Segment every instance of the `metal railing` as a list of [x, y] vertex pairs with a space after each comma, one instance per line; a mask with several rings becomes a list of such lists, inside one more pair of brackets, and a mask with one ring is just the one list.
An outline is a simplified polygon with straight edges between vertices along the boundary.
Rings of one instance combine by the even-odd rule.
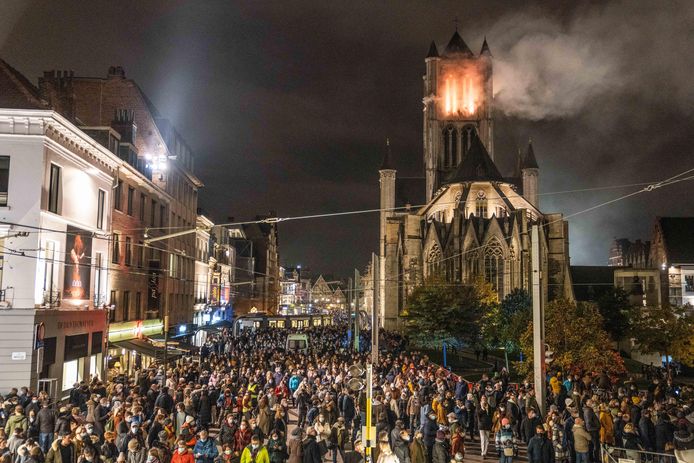
[[601, 446], [601, 457], [602, 463], [678, 463], [675, 455], [671, 453], [661, 453], [642, 450], [635, 450], [615, 447], [603, 444]]

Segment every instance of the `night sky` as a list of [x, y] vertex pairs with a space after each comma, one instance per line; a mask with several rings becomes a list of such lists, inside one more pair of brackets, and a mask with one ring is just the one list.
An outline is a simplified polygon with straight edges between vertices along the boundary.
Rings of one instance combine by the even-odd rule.
[[[127, 76], [136, 80], [165, 117], [169, 117], [196, 153], [196, 173], [206, 184], [199, 203], [218, 223], [233, 215], [239, 221], [273, 209], [281, 217], [378, 207], [378, 173], [386, 138], [390, 138], [399, 176], [420, 176], [422, 164], [422, 78], [425, 55], [432, 39], [444, 47], [454, 30], [454, 17], [459, 18], [459, 31], [472, 50], [478, 52], [485, 34], [494, 57], [494, 82], [496, 98], [496, 160], [502, 173], [511, 174], [516, 151], [532, 138], [541, 171], [541, 193], [660, 180], [694, 167], [694, 86], [690, 77], [694, 71], [694, 2], [456, 1], [247, 1], [4, 1], [0, 2], [0, 56], [35, 82], [44, 69], [69, 69], [81, 76], [105, 76], [109, 65], [123, 65]], [[649, 238], [655, 215], [694, 215], [692, 181], [632, 198], [570, 220], [572, 264], [605, 264], [610, 243], [614, 237]], [[293, 222], [280, 225], [280, 251], [283, 265], [303, 264], [315, 271], [346, 275], [355, 267], [362, 268], [377, 245], [378, 215], [367, 215]], [[638, 189], [637, 187], [541, 196], [541, 210], [570, 214]]]

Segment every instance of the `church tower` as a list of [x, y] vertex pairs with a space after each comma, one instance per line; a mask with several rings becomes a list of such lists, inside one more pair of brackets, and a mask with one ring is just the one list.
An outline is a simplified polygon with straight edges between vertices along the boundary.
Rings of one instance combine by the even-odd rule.
[[441, 54], [433, 41], [425, 59], [426, 71], [424, 78], [423, 147], [426, 184], [426, 201], [431, 200], [434, 194], [463, 160], [470, 146], [476, 132], [492, 159], [494, 159], [493, 140], [493, 111], [492, 56], [485, 37], [479, 55], [473, 53], [456, 30], [445, 49]]

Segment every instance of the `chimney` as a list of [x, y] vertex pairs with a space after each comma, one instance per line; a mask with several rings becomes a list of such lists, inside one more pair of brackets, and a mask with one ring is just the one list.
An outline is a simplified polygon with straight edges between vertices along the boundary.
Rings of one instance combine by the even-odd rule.
[[125, 72], [122, 66], [112, 66], [110, 67], [109, 67], [107, 76], [108, 78], [112, 78], [116, 77], [125, 78]]

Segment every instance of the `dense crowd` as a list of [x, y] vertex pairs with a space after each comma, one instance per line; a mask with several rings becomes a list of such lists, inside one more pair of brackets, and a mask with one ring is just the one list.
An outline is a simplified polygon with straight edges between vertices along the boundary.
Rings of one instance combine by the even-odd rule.
[[[344, 325], [309, 330], [309, 350], [285, 352], [286, 330], [260, 330], [233, 337], [226, 333], [211, 337], [196, 360], [182, 360], [166, 369], [154, 367], [140, 370], [132, 377], [121, 375], [106, 383], [97, 378], [75, 385], [67, 401], [52, 405], [45, 393], [34, 394], [25, 387], [4, 396], [0, 412], [0, 463], [281, 463], [364, 462], [366, 457], [360, 434], [366, 422], [366, 391], [354, 391], [347, 387], [349, 365], [368, 362], [369, 353], [354, 354], [347, 347]], [[511, 384], [505, 370], [471, 383], [428, 361], [427, 357], [406, 350], [406, 341], [394, 334], [381, 333], [379, 363], [375, 366], [373, 413], [378, 439], [372, 457], [375, 463], [452, 463], [464, 461], [471, 441], [482, 457], [512, 463], [524, 448], [531, 463], [598, 463], [602, 446], [619, 449], [638, 462], [645, 451], [662, 453], [694, 448], [694, 394], [691, 388], [674, 386], [670, 379], [654, 378], [649, 387], [640, 389], [632, 382], [616, 383], [604, 373], [562, 376], [559, 371], [549, 376], [545, 415], [530, 384]]]

